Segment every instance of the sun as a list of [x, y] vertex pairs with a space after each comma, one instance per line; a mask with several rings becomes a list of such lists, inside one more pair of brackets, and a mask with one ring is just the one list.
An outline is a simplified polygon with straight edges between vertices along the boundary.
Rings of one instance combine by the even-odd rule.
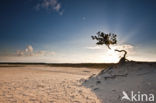
[[120, 58], [119, 57], [118, 53], [113, 50], [115, 49], [112, 49], [107, 51], [107, 55], [108, 55], [106, 59], [109, 61], [107, 62], [113, 62], [114, 63], [118, 62]]
[[116, 52], [112, 49], [110, 49], [105, 52], [97, 56], [100, 58], [98, 58], [99, 62], [104, 63], [102, 62], [107, 63], [116, 63], [120, 60], [120, 56], [119, 56], [118, 52]]

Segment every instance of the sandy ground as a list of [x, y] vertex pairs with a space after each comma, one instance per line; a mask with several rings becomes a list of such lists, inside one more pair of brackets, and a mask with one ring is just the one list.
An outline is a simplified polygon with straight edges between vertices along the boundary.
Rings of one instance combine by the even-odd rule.
[[156, 97], [156, 63], [145, 63], [133, 62], [129, 62], [123, 65], [114, 65], [108, 68], [102, 69], [85, 68], [59, 67], [51, 67], [40, 65], [19, 66], [14, 66], [0, 65], [0, 103], [156, 103], [156, 99], [153, 101], [132, 101], [126, 100], [120, 101], [123, 96], [123, 91], [125, 91], [130, 98], [132, 90], [136, 94], [146, 94], [148, 95], [152, 93]]
[[[142, 63], [130, 62], [123, 65], [121, 65], [113, 66], [100, 72], [99, 74], [95, 75], [93, 75], [83, 82], [82, 83], [85, 87], [89, 88], [93, 89], [92, 90], [101, 101], [101, 103], [156, 103], [156, 97], [154, 97], [154, 101], [149, 101], [149, 95], [152, 94], [155, 96], [156, 96], [156, 63]], [[125, 91], [131, 100], [130, 101], [125, 99], [123, 100], [121, 100], [123, 96], [123, 91]], [[145, 94], [147, 95], [147, 100], [146, 102], [146, 97], [143, 98], [143, 101], [139, 101], [139, 96], [138, 95]], [[136, 100], [138, 101], [132, 101], [132, 90], [136, 96]]]
[[80, 80], [80, 79], [84, 78], [84, 79], [89, 77], [91, 75], [100, 71], [99, 69], [76, 68], [66, 67], [58, 67], [38, 66], [34, 66], [14, 67], [1, 66], [0, 69], [0, 103], [100, 103], [99, 99], [97, 97], [94, 92], [91, 91], [91, 89], [81, 85]]

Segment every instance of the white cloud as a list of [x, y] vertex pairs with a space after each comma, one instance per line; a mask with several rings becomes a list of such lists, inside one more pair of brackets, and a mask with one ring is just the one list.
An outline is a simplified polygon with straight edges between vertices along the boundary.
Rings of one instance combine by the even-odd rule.
[[[96, 45], [96, 46], [85, 47], [90, 50], [94, 50], [96, 53], [98, 49], [98, 52], [101, 52], [105, 50], [105, 54], [106, 53], [110, 51], [115, 51], [115, 49], [122, 50], [126, 50], [128, 54], [127, 56], [130, 57], [128, 56], [132, 56], [136, 54], [136, 51], [134, 49], [135, 47], [133, 45], [129, 44], [116, 44], [118, 45], [113, 45], [109, 46], [111, 47], [111, 50], [107, 48], [108, 47], [104, 45], [100, 46]], [[114, 52], [121, 56], [122, 53]]]
[[134, 49], [135, 47], [133, 45], [127, 44], [118, 44], [120, 45], [113, 46], [112, 49], [125, 50], [127, 51], [129, 56], [132, 55], [134, 55], [136, 53]]
[[85, 47], [88, 49], [94, 50], [101, 49], [103, 48], [100, 46], [91, 46], [89, 47]]
[[[110, 46], [112, 50], [113, 49], [121, 49], [130, 50], [134, 49], [134, 46], [129, 44], [120, 44], [116, 45], [112, 45]], [[106, 46], [102, 45], [98, 46], [100, 45], [96, 45], [96, 46], [85, 47], [88, 49], [92, 49], [94, 50], [101, 49], [106, 49]]]
[[16, 53], [18, 56], [32, 56], [33, 54], [33, 47], [30, 45], [29, 44], [25, 50], [17, 50]]
[[134, 46], [129, 44], [122, 44], [120, 45], [116, 45], [115, 48], [118, 49], [122, 49], [129, 50], [134, 48]]
[[57, 11], [59, 11], [61, 7], [61, 6], [62, 5], [58, 4], [53, 8]]
[[45, 51], [46, 50], [36, 51], [36, 53], [31, 45], [29, 45], [23, 50], [17, 50], [16, 53], [17, 56], [51, 56], [55, 54], [55, 52], [51, 51], [53, 52]]
[[59, 13], [61, 15], [63, 15], [63, 10], [61, 10], [61, 3], [60, 3], [56, 0], [43, 0], [35, 6], [35, 8], [37, 11], [41, 9], [45, 9], [50, 12], [55, 11]]
[[24, 51], [18, 50], [17, 49], [16, 54], [19, 56], [24, 56]]
[[26, 49], [25, 48], [25, 52], [33, 52], [33, 49], [31, 45], [28, 45]]

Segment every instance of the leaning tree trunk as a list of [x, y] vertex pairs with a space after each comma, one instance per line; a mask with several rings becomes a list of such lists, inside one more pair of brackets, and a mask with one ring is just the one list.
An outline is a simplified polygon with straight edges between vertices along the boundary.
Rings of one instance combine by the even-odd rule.
[[119, 60], [119, 64], [121, 64], [125, 63], [127, 59], [126, 60], [127, 51], [125, 50], [119, 50], [115, 49], [115, 51], [121, 52], [125, 52], [124, 53], [123, 57]]

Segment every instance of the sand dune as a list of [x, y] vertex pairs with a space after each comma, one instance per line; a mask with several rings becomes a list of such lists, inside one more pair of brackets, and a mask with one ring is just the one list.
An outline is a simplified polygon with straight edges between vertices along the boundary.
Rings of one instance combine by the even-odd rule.
[[[16, 66], [16, 64], [12, 65], [5, 64], [0, 66], [0, 103], [134, 103], [127, 100], [121, 101], [121, 97], [123, 96], [122, 92], [124, 91], [129, 94], [133, 90], [136, 94], [139, 90], [141, 93], [148, 93], [146, 94], [152, 93], [156, 96], [156, 63], [145, 63], [133, 62], [129, 62], [123, 65], [109, 65], [111, 66], [104, 69], [87, 68], [82, 66], [81, 68], [73, 67], [55, 67], [44, 65], [20, 65]], [[137, 103], [141, 103], [139, 102], [134, 102]], [[148, 102], [153, 103], [155, 102]]]
[[[123, 96], [122, 92], [125, 91], [131, 98], [131, 94], [132, 90], [135, 94], [140, 94], [138, 95], [144, 94], [148, 94], [146, 95], [152, 94], [156, 95], [156, 63], [145, 63], [129, 62], [123, 65], [119, 65], [113, 66], [100, 72], [99, 74], [90, 76], [87, 80], [85, 80], [82, 82], [84, 86], [91, 89], [97, 96], [101, 101], [103, 103], [155, 103], [156, 101], [156, 100], [152, 101], [145, 101], [146, 97], [142, 98], [145, 100], [143, 101], [131, 101], [125, 100], [121, 101], [121, 97]], [[136, 98], [138, 98], [137, 95]]]
[[100, 71], [97, 69], [77, 68], [65, 67], [57, 67], [39, 66], [41, 65], [35, 66], [31, 65], [31, 66], [18, 67], [12, 66], [14, 67], [5, 66], [1, 66], [0, 69], [0, 103], [100, 103], [100, 102], [95, 94], [88, 88], [86, 88], [79, 83], [80, 78], [86, 78], [94, 73], [98, 73]]

